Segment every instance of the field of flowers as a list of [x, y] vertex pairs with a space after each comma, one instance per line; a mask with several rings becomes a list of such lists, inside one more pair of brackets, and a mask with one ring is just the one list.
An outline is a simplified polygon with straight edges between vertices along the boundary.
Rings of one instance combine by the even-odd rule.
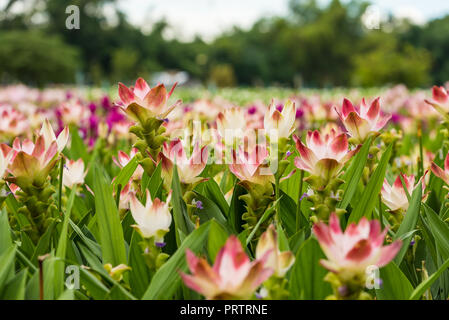
[[366, 90], [332, 90], [230, 89], [214, 91], [188, 88], [167, 88], [161, 84], [151, 87], [140, 77], [131, 87], [121, 84], [109, 90], [64, 88], [35, 89], [19, 85], [0, 88], [0, 135], [2, 142], [0, 156], [0, 299], [198, 299], [387, 300], [406, 299], [445, 300], [449, 298], [449, 188], [449, 95], [444, 87], [415, 91], [402, 87]]

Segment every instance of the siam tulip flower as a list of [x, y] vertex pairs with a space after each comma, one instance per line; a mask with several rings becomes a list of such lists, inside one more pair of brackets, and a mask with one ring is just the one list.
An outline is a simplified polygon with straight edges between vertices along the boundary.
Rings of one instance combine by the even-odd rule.
[[358, 278], [364, 278], [367, 268], [374, 265], [380, 268], [388, 264], [396, 255], [400, 249], [402, 242], [398, 240], [387, 246], [383, 245], [387, 229], [381, 230], [380, 222], [377, 220], [368, 221], [364, 216], [357, 225], [353, 223], [348, 226], [345, 232], [342, 232], [337, 214], [333, 213], [330, 218], [329, 226], [322, 222], [315, 224], [313, 230], [328, 260], [321, 260], [321, 264], [327, 269], [337, 275], [343, 282], [352, 280]]
[[[56, 141], [53, 141], [47, 149], [45, 146], [44, 136], [39, 136], [36, 141], [36, 144], [26, 138], [22, 143], [17, 137], [14, 141], [13, 148], [9, 151], [13, 153], [7, 170], [14, 176], [11, 178], [7, 178], [8, 181], [17, 184], [22, 190], [33, 185], [42, 185], [47, 178], [50, 172], [56, 164], [58, 151]], [[8, 146], [6, 145], [2, 145], [2, 150], [7, 150]]]
[[278, 277], [284, 277], [287, 272], [294, 263], [295, 257], [292, 252], [288, 251], [280, 252], [278, 247], [277, 234], [274, 225], [270, 225], [268, 229], [263, 233], [259, 239], [256, 249], [256, 258], [259, 259], [263, 258], [267, 254], [268, 256], [266, 262], [266, 266], [267, 266], [274, 270], [274, 275]]
[[172, 88], [168, 94], [165, 87], [162, 83], [155, 87], [151, 88], [143, 78], [138, 78], [134, 87], [127, 88], [124, 84], [119, 83], [119, 95], [123, 105], [122, 108], [133, 120], [143, 123], [149, 118], [155, 117], [160, 120], [165, 119], [170, 112], [177, 106], [181, 104], [180, 99], [173, 105], [169, 107], [167, 106], [167, 102], [176, 87], [176, 83]]
[[172, 221], [172, 217], [169, 208], [169, 203], [171, 199], [171, 191], [168, 195], [166, 202], [162, 202], [156, 197], [153, 202], [148, 188], [146, 191], [146, 203], [144, 207], [133, 192], [130, 196], [130, 200], [129, 204], [131, 213], [137, 224], [132, 226], [141, 234], [143, 238], [149, 238], [154, 237], [155, 242], [163, 242], [163, 237], [169, 230]]
[[89, 112], [88, 108], [87, 108], [78, 100], [73, 99], [68, 101], [61, 104], [57, 110], [59, 116], [64, 124], [68, 125], [73, 124], [77, 125], [88, 116]]
[[[119, 151], [118, 156], [118, 158], [113, 157], [113, 160], [116, 165], [121, 168], [125, 167], [131, 160], [131, 159], [135, 157], [138, 152], [138, 149], [134, 148], [133, 147], [129, 155], [122, 151]], [[141, 179], [144, 172], [143, 168], [139, 165], [138, 165], [132, 176], [133, 181], [134, 180], [139, 180]]]
[[[388, 206], [391, 211], [396, 212], [401, 211], [406, 212], [409, 206], [409, 202], [400, 177], [399, 175], [391, 186], [385, 178], [382, 188], [381, 196], [384, 203]], [[411, 195], [417, 186], [414, 185], [415, 181], [415, 175], [408, 176], [404, 174], [401, 174], [403, 178], [408, 194]], [[427, 195], [425, 194], [422, 200], [425, 201]], [[424, 190], [425, 188], [424, 183], [422, 186]]]
[[444, 170], [437, 165], [436, 166], [435, 162], [432, 162], [431, 167], [432, 172], [438, 177], [444, 181], [448, 186], [449, 184], [449, 151], [448, 154], [446, 156], [444, 163]]
[[186, 254], [187, 262], [192, 275], [181, 273], [181, 276], [186, 286], [200, 293], [210, 300], [243, 299], [250, 299], [256, 289], [273, 274], [273, 270], [266, 266], [267, 255], [252, 262], [250, 260], [244, 251], [240, 242], [237, 237], [231, 235], [224, 246], [217, 255], [214, 265], [211, 268], [206, 259], [196, 257], [193, 252], [187, 249]]
[[306, 142], [307, 146], [304, 145], [300, 139], [295, 134], [293, 137], [296, 143], [296, 148], [301, 156], [295, 159], [295, 164], [297, 168], [308, 172], [312, 175], [320, 177], [325, 181], [328, 181], [338, 176], [343, 168], [346, 162], [350, 160], [359, 150], [360, 146], [353, 150], [348, 149], [349, 146], [347, 136], [343, 133], [338, 135], [334, 129], [331, 129], [330, 132], [323, 136], [319, 131], [309, 131], [307, 135]]
[[65, 163], [63, 174], [63, 185], [69, 188], [73, 188], [73, 186], [78, 185], [84, 184], [84, 179], [87, 172], [84, 171], [84, 163], [82, 159], [78, 159], [77, 161], [73, 160], [69, 160], [69, 161]]
[[40, 135], [43, 136], [45, 144], [45, 148], [48, 149], [53, 142], [56, 142], [57, 146], [57, 151], [60, 152], [64, 149], [68, 141], [69, 137], [69, 130], [66, 126], [58, 136], [57, 138], [50, 123], [47, 118], [45, 120], [40, 131]]
[[434, 101], [425, 100], [426, 103], [432, 106], [440, 113], [444, 116], [447, 117], [449, 112], [449, 95], [445, 88], [443, 87], [434, 86], [432, 90], [433, 100]]
[[0, 105], [0, 137], [8, 139], [12, 139], [13, 138], [26, 133], [29, 128], [29, 122], [26, 116], [21, 112], [8, 105]]
[[[13, 152], [11, 152], [10, 148], [5, 145], [1, 145], [2, 150], [0, 152], [0, 180], [4, 178], [7, 171], [7, 168], [10, 162], [13, 155]], [[4, 147], [6, 146], [7, 148]]]
[[267, 162], [269, 154], [267, 148], [261, 145], [255, 145], [252, 150], [245, 151], [241, 145], [238, 150], [239, 151], [232, 150], [232, 161], [229, 165], [230, 171], [241, 181], [247, 181], [256, 184], [264, 185], [275, 181], [273, 175], [269, 169]]
[[233, 107], [219, 113], [217, 119], [217, 129], [219, 134], [224, 140], [226, 144], [233, 144], [243, 138], [244, 131], [246, 130], [246, 123], [245, 114], [243, 109], [238, 107]]
[[344, 99], [341, 115], [337, 110], [341, 120], [348, 131], [349, 135], [357, 141], [357, 143], [363, 143], [370, 135], [377, 134], [386, 124], [392, 115], [383, 116], [380, 107], [380, 98], [376, 98], [369, 107], [363, 98], [359, 109], [356, 109], [348, 99]]
[[264, 128], [268, 136], [272, 130], [276, 130], [279, 138], [283, 138], [288, 139], [295, 129], [296, 111], [295, 103], [289, 100], [285, 104], [280, 112], [274, 105], [274, 102], [272, 102], [265, 116], [264, 121]]
[[169, 143], [164, 142], [162, 151], [159, 155], [159, 159], [162, 163], [162, 174], [166, 184], [171, 182], [173, 166], [176, 164], [180, 181], [185, 184], [193, 184], [203, 179], [199, 176], [206, 166], [208, 158], [208, 151], [207, 146], [200, 148], [199, 142], [195, 143], [191, 157], [188, 159], [184, 148], [180, 139], [176, 138]]

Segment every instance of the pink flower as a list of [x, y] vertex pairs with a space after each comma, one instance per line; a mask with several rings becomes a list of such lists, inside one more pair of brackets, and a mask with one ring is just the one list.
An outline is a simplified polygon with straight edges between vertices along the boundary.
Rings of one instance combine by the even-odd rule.
[[162, 174], [164, 179], [167, 183], [171, 182], [173, 166], [174, 166], [175, 162], [178, 170], [178, 174], [181, 182], [187, 184], [195, 183], [201, 180], [199, 176], [206, 166], [208, 158], [208, 151], [207, 147], [200, 148], [199, 142], [195, 143], [191, 157], [188, 159], [181, 140], [177, 138], [169, 143], [164, 142], [162, 151], [159, 155], [159, 159], [162, 163]]
[[357, 140], [357, 142], [362, 143], [372, 134], [376, 134], [384, 127], [391, 117], [391, 115], [382, 115], [379, 99], [379, 97], [373, 101], [369, 107], [363, 98], [359, 109], [356, 109], [348, 99], [344, 99], [341, 114], [337, 111], [350, 136]]
[[433, 162], [432, 161], [431, 168], [432, 172], [438, 177], [444, 181], [448, 186], [449, 184], [449, 151], [448, 154], [446, 156], [444, 163], [444, 170], [442, 169], [437, 165]]
[[[124, 152], [120, 150], [117, 158], [113, 157], [113, 160], [116, 165], [121, 168], [125, 167], [138, 152], [138, 149], [134, 148], [133, 147], [129, 155]], [[141, 179], [144, 172], [143, 168], [139, 165], [138, 165], [132, 176], [133, 181], [134, 180], [139, 180]]]
[[277, 110], [275, 105], [273, 101], [269, 107], [268, 111], [265, 115], [264, 122], [264, 128], [269, 136], [271, 130], [276, 130], [279, 138], [289, 138], [295, 129], [296, 114], [296, 110], [295, 103], [289, 100], [283, 105], [282, 111]]
[[[400, 210], [407, 211], [409, 204], [408, 199], [401, 180], [399, 175], [391, 186], [385, 178], [384, 180], [381, 195], [383, 202], [388, 206], [391, 211], [396, 211]], [[408, 193], [411, 195], [417, 186], [414, 185], [415, 181], [415, 175], [408, 176], [404, 174], [401, 174], [404, 180], [405, 185]], [[423, 195], [423, 201], [424, 201], [427, 195]], [[423, 184], [423, 190], [425, 187]]]
[[369, 266], [374, 265], [380, 268], [388, 264], [396, 255], [400, 249], [402, 242], [398, 240], [387, 246], [383, 245], [387, 229], [381, 230], [380, 222], [376, 220], [368, 221], [364, 216], [357, 225], [353, 223], [348, 226], [345, 232], [341, 231], [339, 220], [336, 214], [332, 212], [328, 226], [322, 222], [314, 225], [313, 230], [328, 260], [321, 260], [321, 264], [330, 271], [339, 275], [342, 280], [350, 280], [357, 276], [363, 276]]
[[149, 118], [155, 117], [161, 120], [165, 119], [170, 112], [177, 106], [181, 104], [180, 99], [173, 106], [167, 106], [167, 102], [176, 87], [176, 83], [168, 94], [165, 87], [162, 83], [156, 86], [157, 87], [150, 88], [146, 81], [142, 78], [138, 78], [134, 87], [129, 88], [119, 82], [119, 95], [123, 105], [123, 110], [134, 120], [143, 123]]
[[343, 133], [338, 135], [334, 129], [331, 129], [330, 132], [322, 136], [319, 131], [309, 131], [307, 135], [306, 142], [307, 146], [305, 146], [299, 138], [295, 134], [293, 137], [296, 143], [296, 147], [300, 155], [300, 157], [295, 158], [295, 164], [297, 168], [306, 171], [327, 181], [339, 175], [346, 162], [350, 160], [353, 155], [359, 151], [360, 146], [353, 150], [349, 150], [349, 146], [347, 136]]
[[432, 90], [433, 101], [425, 100], [426, 103], [432, 106], [441, 114], [446, 117], [448, 116], [449, 110], [449, 95], [445, 88], [443, 87], [434, 86]]
[[263, 145], [255, 145], [252, 150], [245, 151], [241, 145], [238, 150], [239, 151], [232, 150], [232, 163], [229, 164], [230, 171], [241, 181], [248, 181], [257, 184], [266, 184], [274, 181], [273, 175], [270, 170], [267, 164], [268, 156], [268, 151]]
[[245, 114], [243, 109], [238, 107], [234, 107], [225, 110], [219, 113], [217, 117], [217, 130], [220, 135], [224, 140], [226, 144], [234, 144], [236, 139], [238, 141], [243, 138], [244, 132], [246, 129], [246, 121]]
[[169, 203], [171, 199], [171, 191], [168, 195], [166, 202], [162, 202], [156, 197], [153, 202], [150, 194], [147, 188], [146, 193], [146, 203], [144, 207], [133, 192], [130, 195], [130, 210], [133, 217], [137, 224], [138, 225], [133, 225], [145, 239], [153, 237], [156, 242], [163, 242], [163, 237], [169, 230], [172, 221], [172, 217], [169, 208]]
[[272, 275], [273, 270], [266, 267], [266, 258], [256, 259], [252, 263], [244, 251], [238, 238], [232, 235], [227, 241], [224, 247], [220, 250], [212, 267], [208, 263], [205, 259], [196, 257], [194, 253], [187, 249], [186, 254], [187, 262], [192, 275], [181, 273], [181, 277], [187, 286], [203, 295], [208, 299], [218, 299], [222, 300], [229, 299], [249, 299], [257, 288]]
[[57, 157], [64, 148], [68, 140], [68, 128], [64, 129], [57, 138], [54, 133], [47, 119], [43, 125], [35, 144], [29, 138], [22, 141], [17, 137], [13, 143], [13, 149], [5, 144], [0, 145], [4, 155], [12, 153], [8, 167], [8, 171], [14, 176], [7, 179], [8, 181], [17, 184], [21, 189], [25, 189], [31, 185], [38, 186], [43, 184], [57, 161]]
[[63, 174], [63, 182], [64, 186], [71, 188], [76, 185], [79, 185], [84, 183], [84, 179], [87, 173], [87, 170], [85, 173], [84, 168], [84, 163], [82, 159], [78, 159], [77, 161], [73, 160], [70, 160], [65, 164]]
[[2, 138], [11, 139], [20, 135], [26, 133], [29, 128], [29, 122], [27, 118], [24, 114], [19, 111], [8, 105], [0, 105], [0, 135]]
[[294, 263], [295, 261], [295, 257], [291, 251], [285, 251], [281, 252], [279, 249], [277, 235], [275, 228], [272, 223], [267, 230], [261, 236], [257, 244], [256, 251], [256, 258], [261, 259], [267, 254], [267, 260], [266, 265], [274, 270], [274, 274], [278, 277], [284, 277], [287, 272]]

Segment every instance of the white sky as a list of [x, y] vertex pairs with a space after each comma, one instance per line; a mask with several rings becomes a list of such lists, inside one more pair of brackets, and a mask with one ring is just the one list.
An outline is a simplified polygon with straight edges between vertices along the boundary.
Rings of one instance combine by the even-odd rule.
[[[173, 31], [179, 38], [191, 39], [196, 33], [208, 40], [235, 25], [245, 28], [250, 27], [258, 18], [265, 16], [286, 14], [288, 10], [288, 0], [119, 0], [119, 6], [128, 16], [131, 22], [144, 28], [149, 28], [153, 22], [163, 17], [174, 27]], [[398, 16], [412, 18], [415, 22], [423, 23], [430, 18], [439, 17], [449, 13], [449, 0], [372, 0], [373, 4], [377, 5], [382, 13], [391, 12]], [[324, 3], [330, 0], [319, 0]]]

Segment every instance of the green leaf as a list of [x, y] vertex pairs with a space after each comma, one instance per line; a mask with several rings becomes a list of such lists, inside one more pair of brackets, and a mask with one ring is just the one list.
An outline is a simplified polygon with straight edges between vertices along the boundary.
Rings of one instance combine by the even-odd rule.
[[103, 264], [110, 263], [114, 266], [121, 264], [126, 264], [126, 255], [124, 238], [118, 211], [113, 197], [111, 187], [109, 182], [107, 182], [101, 170], [98, 166], [94, 166], [94, 174], [93, 189], [95, 196], [95, 206], [97, 221], [97, 225], [99, 230], [101, 246], [102, 250]]
[[209, 257], [211, 261], [215, 261], [216, 256], [220, 249], [223, 247], [229, 236], [228, 232], [219, 224], [217, 223], [212, 223], [210, 227], [210, 229], [207, 243], [208, 253]]
[[325, 257], [317, 241], [313, 238], [310, 238], [304, 242], [297, 253], [295, 263], [292, 268], [290, 282], [290, 293], [292, 299], [300, 300], [320, 300], [324, 299], [332, 293], [331, 286], [323, 280], [327, 273], [327, 270], [320, 265], [319, 261], [326, 258]]
[[25, 294], [27, 274], [27, 269], [23, 269], [17, 274], [5, 285], [5, 289], [3, 290], [3, 294], [1, 298], [3, 300], [21, 300], [25, 299]]
[[391, 154], [393, 145], [391, 143], [385, 152], [384, 152], [378, 165], [376, 169], [372, 175], [363, 193], [362, 197], [355, 208], [352, 212], [349, 218], [348, 223], [349, 224], [352, 222], [357, 222], [364, 216], [370, 218], [373, 210], [375, 206], [378, 199], [378, 195], [382, 187], [386, 171]]
[[[188, 216], [187, 212], [186, 205], [182, 197], [181, 187], [179, 179], [176, 164], [173, 169], [172, 186], [172, 197], [171, 201], [173, 206], [173, 216], [175, 224], [176, 229], [183, 233], [181, 234], [188, 235], [193, 229], [194, 231], [195, 226]], [[182, 239], [180, 237], [177, 232], [177, 242], [179, 246]]]
[[441, 220], [439, 216], [429, 207], [424, 203], [424, 207], [429, 224], [429, 226], [435, 239], [436, 244], [437, 246], [437, 250], [441, 255], [444, 260], [449, 259], [449, 228], [447, 224]]
[[363, 145], [359, 152], [352, 161], [352, 162], [344, 176], [345, 183], [343, 186], [343, 198], [339, 204], [338, 207], [342, 209], [346, 209], [353, 197], [358, 187], [361, 178], [363, 174], [364, 168], [367, 162], [370, 147], [372, 142], [372, 138], [369, 138]]
[[145, 260], [143, 256], [142, 249], [139, 245], [142, 239], [138, 232], [134, 231], [131, 238], [131, 242], [129, 250], [129, 256], [128, 260], [131, 271], [129, 275], [129, 279], [132, 292], [137, 298], [141, 298], [150, 284], [150, 278], [151, 274], [146, 265]]
[[71, 146], [69, 150], [71, 160], [72, 159], [77, 159], [82, 158], [84, 163], [87, 163], [89, 159], [89, 155], [86, 144], [85, 144], [83, 140], [80, 136], [78, 131], [78, 127], [74, 125], [73, 125], [69, 127], [70, 131], [71, 141]]
[[207, 239], [211, 224], [216, 223], [216, 222], [212, 220], [202, 225], [185, 238], [181, 245], [175, 253], [170, 258], [156, 273], [153, 278], [142, 299], [147, 300], [161, 300], [172, 299], [175, 293], [181, 287], [181, 279], [178, 272], [180, 271], [187, 272], [187, 264], [185, 254], [186, 249], [189, 249], [196, 253], [201, 252]]
[[56, 221], [52, 221], [50, 225], [48, 227], [43, 236], [40, 238], [38, 243], [34, 251], [33, 255], [31, 259], [34, 263], [37, 263], [38, 259], [39, 256], [48, 253], [49, 251], [51, 240], [56, 223]]
[[[281, 191], [279, 203], [280, 201], [280, 216], [282, 223], [285, 228], [288, 235], [290, 236], [296, 233], [296, 212], [297, 206], [296, 202], [285, 193]], [[300, 225], [308, 225], [308, 221], [301, 212], [300, 215]]]
[[0, 210], [0, 255], [4, 253], [12, 244], [11, 232], [8, 219], [8, 215], [5, 209]]
[[16, 246], [12, 244], [0, 257], [0, 290], [1, 290], [8, 279], [8, 276], [13, 269], [14, 267], [14, 262], [16, 251]]
[[382, 280], [382, 285], [381, 289], [376, 290], [376, 295], [379, 300], [405, 300], [409, 298], [413, 291], [413, 287], [412, 286], [407, 278], [394, 262], [392, 262], [380, 270], [380, 277]]
[[438, 269], [435, 273], [434, 273], [428, 278], [417, 286], [410, 296], [409, 300], [417, 300], [421, 298], [425, 292], [425, 291], [429, 289], [432, 284], [436, 281], [445, 270], [449, 268], [449, 259], [447, 259]]
[[63, 293], [64, 289], [64, 268], [65, 264], [64, 261], [66, 257], [67, 246], [68, 236], [68, 227], [71, 213], [76, 193], [75, 187], [71, 192], [69, 198], [66, 211], [64, 217], [62, 228], [60, 235], [56, 253], [55, 270], [54, 283], [55, 297], [59, 297]]
[[[409, 207], [403, 220], [399, 228], [394, 237], [394, 240], [399, 239], [408, 233], [413, 231], [415, 229], [418, 219], [421, 205], [422, 195], [422, 187], [421, 183], [418, 184], [413, 192], [410, 202]], [[396, 265], [400, 265], [409, 247], [412, 237], [406, 237], [402, 242], [402, 246], [399, 252], [396, 256], [394, 260]]]
[[113, 186], [114, 184], [114, 188], [117, 188], [121, 184], [122, 188], [126, 185], [127, 185], [131, 177], [135, 171], [138, 165], [138, 162], [137, 157], [133, 157], [128, 163], [125, 167], [122, 168], [114, 181]]
[[229, 223], [233, 229], [234, 233], [240, 233], [242, 230], [242, 218], [241, 220], [242, 215], [245, 211], [245, 202], [239, 199], [240, 196], [246, 193], [246, 191], [243, 187], [238, 184], [236, 184], [234, 188], [229, 211], [228, 215]]
[[203, 191], [205, 197], [211, 200], [218, 206], [221, 211], [221, 213], [225, 216], [228, 214], [229, 210], [229, 206], [220, 188], [217, 184], [214, 179], [210, 179], [203, 183], [204, 188]]
[[195, 192], [195, 199], [201, 201], [203, 206], [203, 209], [197, 209], [198, 211], [198, 215], [200, 218], [200, 222], [203, 223], [208, 221], [212, 219], [214, 219], [225, 227], [227, 227], [228, 223], [225, 217], [222, 212], [216, 204], [216, 203], [197, 192]]

